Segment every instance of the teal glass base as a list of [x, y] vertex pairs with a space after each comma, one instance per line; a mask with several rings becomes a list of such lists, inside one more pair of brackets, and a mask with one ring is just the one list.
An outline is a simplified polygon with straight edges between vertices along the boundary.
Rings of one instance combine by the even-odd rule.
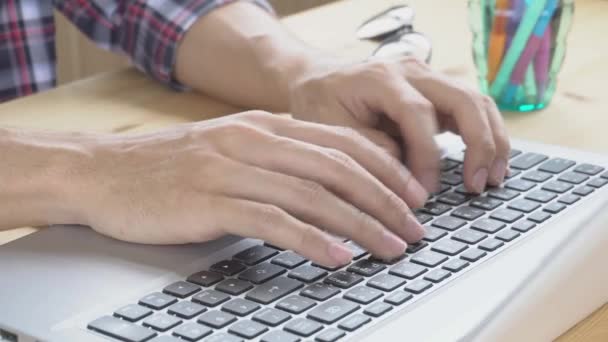
[[518, 112], [529, 112], [541, 110], [545, 108], [548, 104], [549, 103], [531, 104], [520, 104], [516, 105], [512, 104], [505, 104], [497, 103], [498, 107], [501, 111]]

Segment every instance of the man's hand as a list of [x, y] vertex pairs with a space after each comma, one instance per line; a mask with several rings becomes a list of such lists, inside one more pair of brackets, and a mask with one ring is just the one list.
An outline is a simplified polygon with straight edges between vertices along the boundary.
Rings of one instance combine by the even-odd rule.
[[287, 249], [292, 249], [312, 260], [327, 265], [343, 265], [351, 259], [350, 251], [329, 233], [351, 239], [379, 257], [392, 258], [405, 252], [406, 242], [415, 242], [422, 238], [424, 231], [408, 207], [422, 206], [428, 194], [398, 160], [377, 146], [389, 146], [391, 139], [379, 132], [366, 131], [373, 141], [351, 129], [306, 122], [262, 112], [250, 112], [193, 124], [187, 124], [151, 134], [96, 139], [87, 165], [78, 169], [87, 171], [75, 177], [78, 218], [99, 232], [122, 240], [153, 244], [202, 242], [230, 234], [262, 239]]
[[488, 182], [495, 186], [501, 184], [507, 171], [510, 146], [500, 113], [491, 99], [432, 70], [428, 65], [413, 58], [407, 57], [400, 60], [378, 60], [352, 64], [321, 64], [299, 73], [296, 77], [292, 77], [290, 85], [290, 109], [296, 118], [342, 126], [386, 129], [394, 131], [403, 139], [405, 160], [415, 177], [431, 192], [435, 190], [438, 183], [439, 167], [439, 153], [432, 136], [445, 129], [461, 135], [467, 147], [464, 169], [465, 183], [469, 191], [481, 193]]

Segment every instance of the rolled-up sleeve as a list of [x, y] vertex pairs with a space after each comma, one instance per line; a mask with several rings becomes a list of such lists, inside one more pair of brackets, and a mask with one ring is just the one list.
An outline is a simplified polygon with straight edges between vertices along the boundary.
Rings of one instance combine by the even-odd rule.
[[[86, 35], [100, 47], [127, 55], [135, 66], [152, 77], [175, 88], [183, 88], [172, 76], [176, 61], [177, 47], [190, 27], [201, 17], [215, 9], [238, 0], [55, 0], [56, 7]], [[255, 3], [264, 9], [272, 13], [272, 8], [266, 0], [240, 0]]]

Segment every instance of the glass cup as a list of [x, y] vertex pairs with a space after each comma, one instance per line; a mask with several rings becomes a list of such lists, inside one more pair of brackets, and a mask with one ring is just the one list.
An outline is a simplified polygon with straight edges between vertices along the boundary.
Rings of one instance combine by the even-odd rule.
[[473, 33], [473, 54], [482, 93], [492, 96], [501, 110], [525, 112], [542, 109], [549, 104], [555, 92], [557, 77], [564, 59], [566, 48], [566, 39], [571, 25], [574, 9], [574, 0], [468, 0], [470, 26]]

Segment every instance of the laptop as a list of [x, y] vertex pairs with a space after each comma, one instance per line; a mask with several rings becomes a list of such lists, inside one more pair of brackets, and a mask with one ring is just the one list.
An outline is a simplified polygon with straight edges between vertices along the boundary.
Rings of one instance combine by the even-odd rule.
[[416, 211], [417, 218], [428, 228], [424, 240], [410, 246], [403, 257], [389, 261], [376, 260], [352, 241], [346, 242], [355, 257], [352, 263], [335, 269], [321, 268], [298, 255], [257, 240], [228, 236], [212, 242], [180, 246], [150, 246], [131, 244], [104, 237], [82, 226], [53, 226], [0, 247], [0, 341], [152, 341], [156, 342], [197, 341], [428, 341], [551, 340], [608, 301], [608, 186], [608, 156], [517, 140], [511, 153], [511, 176], [501, 188], [489, 188], [481, 196], [471, 196], [462, 187], [463, 142], [452, 134], [443, 134], [437, 138], [444, 151], [440, 193], [434, 194], [424, 208]]

